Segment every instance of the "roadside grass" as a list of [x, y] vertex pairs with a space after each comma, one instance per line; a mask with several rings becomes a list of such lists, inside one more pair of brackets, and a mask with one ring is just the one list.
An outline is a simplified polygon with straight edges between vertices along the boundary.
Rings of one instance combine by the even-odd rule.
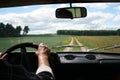
[[62, 48], [52, 48], [55, 46], [64, 45], [69, 43], [70, 36], [69, 38], [69, 36], [61, 35], [40, 35], [34, 36], [35, 35], [32, 36], [18, 37], [2, 38], [0, 38], [0, 52], [2, 52], [6, 50], [10, 47], [16, 44], [21, 43], [27, 42], [31, 42], [36, 44], [43, 43], [49, 46], [52, 50], [53, 51], [60, 51], [64, 49]]
[[[68, 45], [70, 42], [72, 37], [70, 35], [69, 37], [61, 42], [61, 46], [64, 45]], [[58, 51], [64, 51], [65, 47], [61, 47], [61, 49], [60, 47]]]
[[[73, 51], [81, 51], [80, 48], [81, 47], [73, 47]], [[75, 42], [75, 38], [74, 40], [74, 45], [78, 45], [76, 41]], [[73, 38], [77, 37], [75, 36], [73, 36]]]
[[[120, 45], [120, 36], [77, 36], [76, 38], [84, 45], [89, 49], [94, 48], [107, 46], [116, 45]], [[104, 51], [109, 52], [120, 52], [120, 47], [119, 49], [115, 49], [105, 50], [97, 50], [99, 51], [103, 51], [106, 52]]]

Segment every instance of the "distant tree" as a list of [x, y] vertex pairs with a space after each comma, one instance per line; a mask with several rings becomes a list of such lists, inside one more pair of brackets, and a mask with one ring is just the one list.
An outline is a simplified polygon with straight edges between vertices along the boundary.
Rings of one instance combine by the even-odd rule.
[[11, 24], [7, 23], [5, 27], [5, 36], [7, 37], [11, 37], [16, 36], [16, 30], [15, 29]]
[[23, 35], [27, 35], [27, 34], [29, 31], [29, 27], [27, 26], [25, 26], [23, 30]]
[[[16, 29], [12, 24], [6, 23], [8, 24], [5, 24], [1, 22], [0, 23], [0, 37], [19, 37], [21, 34], [22, 29], [21, 26], [16, 26]], [[24, 36], [25, 35], [27, 34], [29, 30], [28, 26], [25, 26], [23, 32]]]
[[4, 37], [5, 33], [5, 24], [4, 23], [0, 23], [0, 37]]
[[20, 34], [22, 30], [21, 26], [17, 26], [16, 28], [16, 32], [17, 36], [20, 36]]
[[120, 29], [117, 30], [117, 35], [119, 35], [120, 37]]
[[[115, 30], [58, 30], [57, 32], [58, 36], [59, 34], [66, 35], [73, 35], [86, 36], [104, 36], [113, 35], [117, 35]], [[120, 32], [119, 30], [118, 32]]]

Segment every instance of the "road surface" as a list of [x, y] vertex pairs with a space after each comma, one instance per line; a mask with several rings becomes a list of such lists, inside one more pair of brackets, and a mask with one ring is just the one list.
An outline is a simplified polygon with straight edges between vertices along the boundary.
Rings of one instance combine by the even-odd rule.
[[[75, 41], [79, 47], [80, 45], [80, 51], [82, 52], [86, 52], [88, 50], [82, 43], [81, 44], [77, 38], [72, 37], [70, 43], [68, 45], [74, 46]], [[64, 50], [64, 52], [68, 52], [72, 51], [74, 47], [66, 47]]]
[[[66, 47], [64, 50], [65, 52], [72, 51], [73, 47]], [[72, 36], [70, 43], [67, 45], [72, 45], [70, 46], [74, 45], [74, 38]]]

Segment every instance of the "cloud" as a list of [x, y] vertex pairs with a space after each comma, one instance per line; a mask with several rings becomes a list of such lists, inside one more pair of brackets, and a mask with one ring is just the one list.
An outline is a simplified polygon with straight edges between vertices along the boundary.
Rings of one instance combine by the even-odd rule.
[[2, 15], [0, 15], [0, 20], [1, 18], [0, 22], [5, 22], [13, 24], [14, 26], [19, 25], [26, 26], [24, 25], [38, 26], [39, 25], [40, 26], [44, 24], [46, 24], [51, 20], [49, 19], [55, 18], [53, 16], [55, 15], [51, 13], [55, 11], [51, 8], [40, 8], [38, 9], [37, 9], [31, 12], [27, 13], [9, 13]]
[[11, 14], [0, 15], [0, 20], [1, 18], [0, 22], [2, 22], [6, 24], [7, 23], [9, 23], [15, 26], [19, 25], [23, 25], [25, 23], [18, 17], [20, 16], [14, 13], [9, 13]]
[[30, 7], [28, 6], [23, 6], [22, 8], [26, 9]]
[[113, 19], [113, 21], [118, 22], [120, 21], [120, 6], [115, 6], [116, 13]]
[[97, 12], [88, 12], [88, 17], [91, 18], [103, 18], [108, 19], [113, 18], [114, 14], [105, 12], [99, 11], [95, 11]]
[[[112, 23], [113, 20], [116, 21], [120, 20], [120, 15], [116, 16], [115, 14], [101, 11], [94, 11], [92, 12], [88, 11], [88, 16], [86, 18], [74, 19], [73, 20], [69, 19], [59, 19], [55, 18], [55, 9], [57, 9], [54, 7], [62, 7], [68, 6], [64, 4], [61, 5], [60, 5], [53, 7], [55, 6], [48, 6], [48, 5], [44, 7], [43, 6], [38, 7], [32, 11], [28, 12], [20, 13], [8, 13], [0, 15], [0, 22], [9, 23], [15, 25], [13, 26], [21, 25], [23, 28], [25, 25], [29, 26], [30, 30], [29, 34], [37, 34], [52, 33], [56, 33], [57, 30], [64, 29], [71, 30], [69, 29], [84, 30], [93, 30], [98, 29], [96, 30], [103, 29], [101, 30], [105, 29], [109, 30], [110, 29], [114, 29], [119, 28], [118, 25], [120, 24], [116, 24]], [[109, 7], [110, 3], [108, 6], [108, 4], [100, 3], [102, 4], [97, 4], [93, 3], [92, 5], [88, 4], [83, 5], [89, 7], [93, 8], [104, 9], [108, 7]], [[32, 7], [28, 7], [27, 9], [28, 9]], [[79, 4], [74, 4], [77, 5]], [[115, 26], [117, 27], [114, 27]]]
[[120, 10], [120, 6], [118, 6], [117, 5], [116, 10]]
[[112, 20], [115, 21], [120, 21], [120, 15], [119, 15], [115, 16], [116, 17]]
[[88, 4], [90, 3], [86, 3], [84, 4], [75, 4], [75, 6], [80, 6], [92, 8], [100, 9], [104, 9], [108, 7], [108, 4], [106, 3], [96, 3]]

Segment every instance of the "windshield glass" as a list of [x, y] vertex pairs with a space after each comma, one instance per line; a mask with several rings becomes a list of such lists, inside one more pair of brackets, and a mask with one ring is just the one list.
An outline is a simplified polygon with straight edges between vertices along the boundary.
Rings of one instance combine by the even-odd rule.
[[[10, 47], [16, 44], [26, 42], [32, 42], [37, 44], [42, 43], [43, 43], [49, 46], [53, 52], [64, 51], [87, 51], [108, 52], [115, 52], [120, 53], [120, 47], [115, 48], [105, 49], [104, 50], [105, 46], [109, 46], [120, 45], [120, 3], [91, 3], [93, 4], [87, 3], [83, 3], [79, 4], [72, 4], [72, 6], [77, 7], [86, 7], [87, 11], [87, 17], [83, 18], [69, 19], [57, 19], [55, 16], [55, 10], [58, 8], [65, 7], [69, 7], [69, 4], [60, 4], [54, 5], [56, 4], [46, 5], [26, 6], [21, 7], [1, 8], [0, 11], [0, 52], [2, 52], [6, 50]], [[90, 49], [94, 49], [99, 48], [99, 47], [103, 49], [92, 50]]]

